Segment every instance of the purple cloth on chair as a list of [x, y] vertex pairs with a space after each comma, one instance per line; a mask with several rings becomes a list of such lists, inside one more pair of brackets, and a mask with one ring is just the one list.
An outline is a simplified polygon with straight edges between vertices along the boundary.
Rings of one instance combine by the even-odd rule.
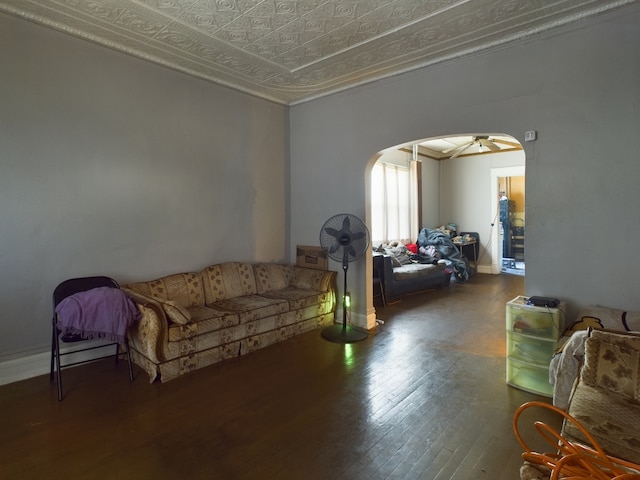
[[80, 334], [84, 339], [103, 338], [122, 343], [126, 338], [127, 330], [140, 319], [140, 314], [134, 302], [120, 289], [108, 287], [99, 287], [71, 295], [62, 300], [55, 309], [57, 316], [57, 325], [63, 335], [70, 334]]

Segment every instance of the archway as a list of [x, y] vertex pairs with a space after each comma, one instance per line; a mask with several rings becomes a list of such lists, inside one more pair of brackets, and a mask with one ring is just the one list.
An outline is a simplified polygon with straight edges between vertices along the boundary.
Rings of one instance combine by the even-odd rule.
[[[408, 153], [407, 159], [421, 161], [422, 168], [421, 181], [422, 196], [420, 226], [434, 227], [456, 222], [460, 231], [479, 232], [481, 245], [478, 267], [479, 273], [500, 273], [500, 265], [494, 250], [497, 244], [493, 221], [497, 206], [497, 192], [492, 191], [497, 184], [492, 175], [493, 169], [508, 168], [518, 168], [523, 176], [525, 165], [525, 155], [521, 145], [512, 135], [504, 134], [472, 133], [419, 139], [382, 150], [370, 158], [365, 169], [366, 219], [368, 227], [372, 225], [371, 173], [375, 164], [390, 150], [402, 150]], [[367, 289], [368, 323], [370, 328], [375, 325], [375, 313], [372, 282], [368, 281]], [[367, 279], [373, 279], [372, 255], [369, 251], [366, 268]], [[503, 144], [496, 143], [500, 148], [490, 148], [483, 145], [486, 138], [503, 140]], [[469, 143], [466, 150], [459, 151], [452, 139]], [[449, 158], [456, 152], [455, 158]]]

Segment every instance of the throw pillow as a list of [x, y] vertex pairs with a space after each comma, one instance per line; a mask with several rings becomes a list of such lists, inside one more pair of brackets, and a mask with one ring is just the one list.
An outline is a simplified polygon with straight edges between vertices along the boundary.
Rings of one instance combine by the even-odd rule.
[[586, 339], [585, 354], [588, 360], [582, 368], [581, 377], [584, 382], [594, 387], [604, 389], [636, 401], [640, 401], [640, 389], [638, 385], [640, 378], [640, 337], [629, 335], [615, 335], [610, 332], [593, 331], [590, 338]]
[[293, 271], [293, 276], [291, 280], [291, 286], [296, 288], [323, 291], [327, 291], [329, 288], [329, 282], [331, 277], [326, 271], [311, 269], [295, 267]]
[[161, 305], [165, 313], [169, 318], [173, 322], [177, 324], [184, 325], [189, 323], [191, 319], [191, 316], [188, 310], [184, 307], [178, 304], [174, 301], [160, 301]]
[[291, 275], [291, 270], [290, 266], [277, 264], [254, 264], [254, 271], [256, 280], [257, 292], [259, 294], [282, 289], [288, 287]]

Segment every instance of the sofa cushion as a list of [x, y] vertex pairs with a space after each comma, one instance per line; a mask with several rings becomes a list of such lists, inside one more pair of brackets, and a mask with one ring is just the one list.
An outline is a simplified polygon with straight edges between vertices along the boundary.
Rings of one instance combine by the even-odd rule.
[[268, 298], [256, 295], [247, 295], [242, 297], [229, 298], [207, 305], [216, 310], [224, 312], [237, 314], [240, 323], [242, 324], [275, 315], [287, 312], [290, 306], [286, 300], [275, 298]]
[[195, 336], [229, 327], [232, 327], [239, 324], [238, 315], [228, 312], [223, 312], [207, 307], [195, 307], [188, 309], [191, 316], [191, 322], [187, 325], [169, 325], [169, 341], [174, 342]]
[[126, 287], [138, 293], [165, 301], [173, 301], [177, 305], [184, 307], [191, 307], [205, 304], [205, 298], [202, 281], [198, 273], [179, 273], [160, 278], [152, 281], [135, 283], [127, 285]]
[[258, 295], [267, 292], [284, 289], [289, 286], [290, 280], [292, 276], [292, 267], [288, 265], [272, 264], [254, 264], [254, 270]]
[[221, 264], [212, 265], [204, 269], [201, 273], [202, 280], [204, 285], [205, 300], [206, 306], [222, 300], [235, 298], [250, 295], [255, 295], [257, 292], [255, 279], [252, 265], [250, 264], [235, 262], [229, 262]]
[[293, 276], [291, 279], [289, 286], [301, 289], [322, 291], [325, 292], [330, 290], [332, 286], [331, 282], [334, 277], [329, 271], [305, 268], [295, 266], [297, 267], [293, 267]]
[[188, 325], [169, 325], [169, 342], [177, 341], [226, 328], [235, 326], [239, 324], [239, 318], [237, 314], [229, 312], [225, 312], [205, 306], [199, 306], [188, 309], [192, 320]]
[[411, 263], [413, 264], [399, 266], [393, 268], [393, 280], [397, 281], [401, 281], [415, 279], [423, 276], [427, 276], [439, 272], [445, 268], [441, 265], [431, 264], [421, 264]]
[[330, 299], [328, 299], [329, 293], [308, 289], [301, 289], [293, 287], [288, 287], [282, 289], [264, 293], [260, 295], [269, 298], [273, 298], [286, 300], [289, 304], [290, 310], [297, 310], [312, 306], [321, 306]]

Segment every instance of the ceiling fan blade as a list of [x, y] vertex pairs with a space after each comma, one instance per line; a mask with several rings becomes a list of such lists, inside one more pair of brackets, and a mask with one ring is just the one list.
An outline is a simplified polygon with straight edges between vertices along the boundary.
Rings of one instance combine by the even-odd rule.
[[[473, 140], [470, 141], [464, 144], [453, 147], [449, 149], [445, 150], [442, 151], [443, 154], [447, 154], [454, 151], [459, 149], [462, 151], [474, 144], [476, 142]], [[462, 152], [458, 152], [457, 155], [458, 155]]]
[[500, 147], [499, 147], [492, 142], [492, 140], [480, 138], [478, 141], [481, 145], [486, 147], [490, 150], [495, 152], [500, 150]]
[[450, 158], [449, 156], [449, 160], [454, 159], [458, 156], [460, 155], [466, 150], [474, 144], [474, 142], [472, 142], [466, 145], [465, 145], [454, 153]]
[[491, 141], [494, 143], [498, 143], [510, 146], [518, 149], [522, 149], [522, 146], [518, 143], [504, 140], [500, 139], [492, 139]]

